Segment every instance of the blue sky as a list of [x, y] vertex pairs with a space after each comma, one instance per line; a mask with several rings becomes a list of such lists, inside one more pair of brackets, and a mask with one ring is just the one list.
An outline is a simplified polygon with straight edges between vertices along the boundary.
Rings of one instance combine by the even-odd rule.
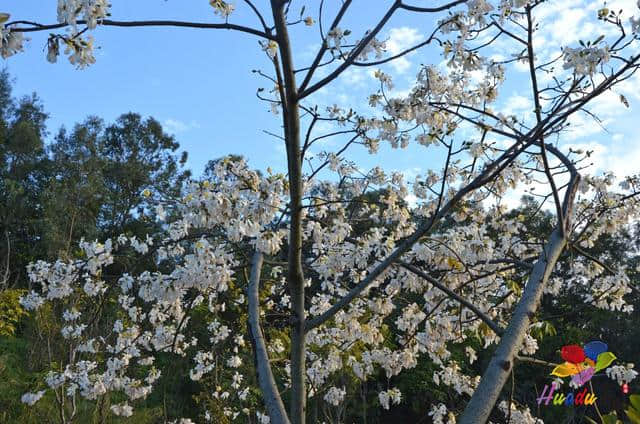
[[[62, 125], [70, 126], [92, 113], [110, 121], [123, 112], [131, 111], [154, 117], [164, 124], [168, 131], [173, 132], [190, 157], [189, 165], [198, 174], [206, 161], [229, 153], [245, 154], [253, 166], [260, 168], [284, 166], [280, 142], [262, 131], [278, 132], [281, 117], [272, 115], [267, 104], [257, 101], [255, 95], [257, 87], [266, 86], [266, 81], [252, 73], [252, 69], [270, 70], [270, 65], [260, 48], [256, 37], [231, 31], [172, 28], [98, 28], [93, 35], [101, 49], [96, 53], [97, 64], [83, 70], [76, 70], [62, 55], [56, 65], [45, 61], [46, 33], [33, 33], [25, 51], [4, 62], [16, 81], [15, 94], [38, 93], [50, 115], [49, 129], [53, 131]], [[219, 22], [207, 1], [113, 0], [112, 18], [122, 20], [145, 19], [174, 19]], [[49, 23], [55, 22], [56, 3], [51, 0], [24, 0], [2, 7], [16, 19], [26, 19]], [[312, 27], [300, 26], [292, 33], [298, 66], [309, 63], [318, 44], [318, 25]], [[384, 12], [385, 2], [367, 2], [355, 0], [353, 10], [359, 12], [347, 17], [353, 31], [371, 26]], [[390, 23], [389, 28], [412, 25], [430, 27], [409, 13]], [[255, 18], [240, 4], [230, 21], [257, 24]], [[349, 82], [338, 84], [335, 102], [340, 103]], [[361, 97], [346, 100], [365, 104], [367, 91], [361, 90]], [[333, 94], [324, 92], [323, 100], [331, 102]], [[406, 77], [416, 74], [406, 69]], [[401, 158], [397, 166], [403, 166]]]
[[[279, 132], [280, 118], [269, 111], [268, 105], [257, 100], [255, 94], [258, 87], [270, 88], [266, 81], [252, 73], [252, 69], [270, 70], [270, 65], [254, 36], [230, 31], [175, 28], [97, 28], [93, 35], [100, 49], [96, 54], [97, 63], [84, 70], [76, 70], [63, 55], [54, 66], [45, 61], [46, 33], [32, 33], [24, 52], [3, 61], [16, 81], [15, 93], [21, 95], [35, 91], [41, 98], [50, 117], [47, 125], [52, 133], [63, 124], [68, 127], [90, 115], [97, 115], [109, 122], [122, 113], [131, 111], [157, 118], [177, 139], [189, 154], [189, 166], [198, 175], [207, 160], [231, 153], [245, 155], [254, 167], [284, 169], [283, 143], [262, 131]], [[621, 108], [615, 93], [600, 104], [606, 123], [615, 128], [607, 134], [584, 117], [577, 121], [578, 131], [567, 137], [569, 144], [590, 146], [597, 150], [596, 165], [601, 170], [617, 167], [624, 159], [623, 173], [640, 167], [640, 151], [634, 115], [639, 99], [636, 78], [624, 90], [632, 105], [630, 109]], [[538, 34], [540, 48], [558, 48], [598, 34], [600, 24], [594, 19], [601, 2], [578, 0], [554, 2], [546, 9], [548, 28]], [[220, 22], [206, 0], [179, 1], [175, 0], [112, 0], [112, 18], [117, 20], [170, 19]], [[370, 156], [363, 149], [354, 151], [352, 157], [364, 168], [385, 164], [384, 169], [401, 170], [410, 177], [431, 167], [439, 167], [439, 153], [412, 144], [407, 150], [393, 150], [384, 146], [378, 155]], [[375, 82], [371, 74], [374, 68], [349, 71], [330, 87], [313, 96], [318, 103], [352, 107], [361, 112], [374, 112], [366, 106], [367, 95], [375, 91]], [[433, 29], [434, 20], [423, 15], [405, 12], [395, 15], [382, 34], [391, 50], [420, 41]], [[393, 76], [398, 93], [408, 89], [421, 63], [439, 64], [443, 59], [433, 46], [385, 68]], [[357, 35], [372, 27], [390, 4], [387, 0], [355, 0], [343, 25]], [[26, 19], [46, 23], [55, 23], [56, 2], [52, 0], [22, 0], [2, 4], [0, 12], [9, 12], [13, 19]], [[529, 106], [526, 74], [515, 69], [508, 75], [509, 81], [503, 88], [500, 105], [523, 115]], [[296, 66], [309, 65], [319, 44], [318, 27], [299, 25], [291, 32]], [[230, 21], [258, 27], [258, 21], [239, 0]], [[325, 28], [330, 24], [338, 1], [326, 1]], [[635, 0], [620, 0], [608, 3], [630, 9], [635, 7]], [[317, 18], [317, 1], [310, 1], [306, 14]], [[255, 2], [267, 14], [269, 9], [265, 0]], [[423, 6], [435, 4], [429, 1], [415, 0], [412, 4]], [[297, 11], [303, 2], [294, 0], [292, 10]], [[326, 143], [322, 148], [333, 149], [338, 144]]]

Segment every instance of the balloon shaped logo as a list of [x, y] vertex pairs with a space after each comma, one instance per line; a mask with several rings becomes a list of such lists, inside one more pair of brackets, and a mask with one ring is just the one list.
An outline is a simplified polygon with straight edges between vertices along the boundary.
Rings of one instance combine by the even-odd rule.
[[608, 351], [608, 347], [606, 343], [599, 341], [591, 341], [583, 346], [575, 345], [568, 345], [561, 348], [561, 355], [565, 362], [555, 367], [550, 374], [561, 378], [570, 377], [574, 387], [580, 387], [589, 382], [595, 373], [605, 369], [617, 358], [614, 354]]

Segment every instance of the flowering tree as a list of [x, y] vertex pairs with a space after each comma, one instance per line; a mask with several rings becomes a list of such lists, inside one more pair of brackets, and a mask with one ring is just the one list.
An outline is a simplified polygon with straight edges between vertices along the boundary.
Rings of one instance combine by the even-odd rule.
[[[629, 176], [616, 188], [614, 175], [584, 176], [586, 154], [563, 147], [561, 140], [573, 114], [590, 113], [588, 105], [632, 76], [638, 68], [638, 20], [605, 8], [598, 11], [603, 36], [576, 46], [540, 51], [533, 38], [544, 22], [536, 22], [536, 13], [549, 2], [533, 0], [458, 0], [422, 8], [401, 0], [390, 1], [385, 15], [358, 39], [340, 25], [353, 2], [344, 0], [328, 26], [324, 21], [321, 2], [318, 17], [293, 16], [290, 1], [270, 0], [270, 18], [250, 0], [242, 2], [261, 24], [258, 28], [232, 23], [234, 5], [221, 0], [209, 1], [222, 23], [111, 20], [106, 0], [58, 0], [58, 23], [44, 24], [23, 20], [11, 21], [5, 13], [0, 46], [4, 58], [22, 50], [25, 33], [48, 31], [47, 60], [55, 62], [63, 45], [70, 62], [82, 68], [94, 63], [92, 30], [99, 26], [131, 27], [156, 26], [233, 30], [257, 36], [274, 69], [259, 73], [273, 83], [272, 98], [259, 89], [258, 96], [281, 115], [288, 174], [252, 171], [243, 160], [219, 160], [209, 181], [194, 182], [180, 202], [158, 201], [155, 212], [168, 231], [142, 240], [124, 235], [104, 242], [83, 242], [77, 260], [33, 263], [28, 270], [35, 289], [21, 300], [32, 311], [50, 303], [63, 313], [66, 364], [49, 372], [44, 390], [26, 394], [22, 401], [33, 404], [49, 389], [56, 394], [63, 423], [73, 420], [77, 396], [95, 401], [110, 391], [123, 394], [123, 401], [110, 407], [116, 415], [132, 415], [131, 403], [149, 395], [161, 373], [153, 364], [159, 351], [191, 356], [194, 362], [190, 377], [197, 381], [213, 371], [228, 374], [228, 386], [217, 386], [213, 395], [229, 418], [249, 414], [264, 422], [305, 423], [307, 399], [318, 396], [338, 407], [348, 394], [338, 377], [348, 372], [361, 381], [382, 369], [389, 379], [416, 364], [419, 355], [427, 355], [439, 368], [433, 381], [452, 387], [462, 398], [471, 397], [460, 419], [463, 423], [486, 422], [517, 360], [534, 361], [536, 314], [543, 293], [555, 293], [564, 285], [584, 285], [581, 300], [605, 309], [628, 310], [624, 296], [633, 289], [623, 269], [605, 268], [603, 259], [590, 256], [584, 249], [600, 236], [617, 231], [640, 214], [640, 179]], [[372, 116], [335, 106], [323, 109], [313, 104], [312, 95], [352, 67], [378, 67], [430, 45], [442, 50], [447, 63], [422, 67], [409, 94], [392, 97], [392, 76], [378, 69], [375, 74], [381, 86], [368, 100], [378, 111]], [[375, 154], [381, 141], [401, 149], [414, 142], [444, 154], [443, 167], [406, 183], [401, 174], [376, 168], [364, 172], [347, 155], [359, 144]], [[531, 186], [555, 212], [555, 228], [549, 235], [526, 232], [521, 217], [510, 218], [501, 200], [510, 189]], [[402, 11], [433, 16], [434, 28], [425, 40], [397, 54], [389, 54], [380, 35], [392, 16]], [[532, 113], [524, 118], [500, 112], [499, 92], [510, 68], [527, 67]], [[477, 336], [498, 347], [483, 376], [467, 375], [451, 356], [451, 347]], [[296, 68], [289, 33], [291, 25], [321, 25], [321, 44], [311, 64]], [[156, 264], [144, 272], [120, 275], [114, 285], [106, 277], [119, 252], [131, 249]], [[569, 282], [554, 279], [554, 265], [568, 248], [583, 256]], [[97, 336], [87, 330], [103, 325], [98, 313], [109, 299], [116, 299], [118, 319]], [[327, 137], [345, 140], [342, 149], [310, 157], [309, 148]], [[522, 422], [535, 422], [529, 411], [504, 401], [499, 408]], [[401, 403], [402, 393], [391, 386], [377, 395], [382, 408]], [[206, 320], [208, 337], [197, 337], [191, 326], [195, 312]], [[443, 405], [432, 405], [433, 422], [456, 419]], [[254, 367], [245, 372], [247, 337], [252, 345]], [[262, 399], [249, 395], [254, 372]], [[329, 133], [318, 130], [320, 122], [331, 124]], [[416, 201], [406, 202], [410, 186]], [[466, 348], [470, 363], [476, 351]]]

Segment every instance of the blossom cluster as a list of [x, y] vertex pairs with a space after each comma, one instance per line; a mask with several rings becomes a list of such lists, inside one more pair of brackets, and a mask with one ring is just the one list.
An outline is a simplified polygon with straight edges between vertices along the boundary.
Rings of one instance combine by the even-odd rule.
[[18, 32], [12, 31], [8, 28], [0, 28], [0, 55], [5, 59], [23, 50], [23, 45], [25, 38], [22, 33]]
[[606, 45], [601, 47], [597, 46], [593, 46], [581, 48], [565, 48], [563, 52], [564, 54], [564, 69], [572, 69], [577, 75], [592, 75], [596, 71], [598, 66], [607, 62], [608, 62], [610, 57], [609, 49]]

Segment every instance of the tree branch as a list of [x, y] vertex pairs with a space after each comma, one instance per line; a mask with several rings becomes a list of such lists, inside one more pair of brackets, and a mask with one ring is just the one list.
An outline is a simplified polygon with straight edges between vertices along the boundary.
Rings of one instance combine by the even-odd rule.
[[[328, 47], [326, 40], [323, 39], [322, 45], [320, 49], [316, 55], [301, 85], [300, 86], [299, 91], [304, 91], [310, 81], [322, 58], [326, 52]], [[330, 31], [337, 27], [350, 5], [352, 0], [346, 0], [343, 4], [330, 27], [329, 31]], [[321, 18], [319, 17], [319, 23]]]
[[346, 60], [327, 76], [318, 82], [303, 90], [300, 90], [299, 97], [301, 99], [313, 93], [335, 79], [347, 68], [351, 65], [362, 51], [386, 24], [391, 17], [400, 6], [400, 2], [396, 1], [389, 9], [373, 30], [362, 39], [358, 44], [350, 53]]
[[269, 34], [271, 32], [262, 15], [258, 9], [253, 3], [251, 0], [244, 0], [247, 5], [251, 8], [260, 21], [263, 27], [265, 34]]
[[455, 6], [466, 2], [468, 0], [456, 0], [441, 6], [428, 8], [424, 7], [419, 7], [405, 4], [401, 2], [399, 6], [401, 8], [410, 11], [424, 13], [431, 13], [443, 11], [447, 10]]
[[260, 323], [259, 290], [260, 275], [263, 262], [263, 256], [261, 252], [255, 251], [251, 263], [251, 273], [247, 291], [248, 303], [248, 316], [249, 333], [253, 347], [254, 353], [254, 358], [258, 380], [263, 396], [263, 398], [267, 411], [273, 423], [278, 424], [289, 424], [290, 422], [276, 384], [271, 368], [264, 338]]
[[[539, 306], [547, 282], [554, 268], [568, 241], [568, 222], [559, 221], [551, 235], [531, 273], [515, 312], [504, 334], [501, 339], [490, 363], [463, 414], [460, 421], [461, 424], [474, 424], [486, 422], [510, 374], [515, 359], [524, 339], [526, 332], [535, 313]], [[565, 219], [569, 220], [571, 215], [580, 177], [578, 173], [572, 172], [571, 182], [565, 194], [564, 202], [565, 208]]]
[[284, 9], [285, 1], [271, 0], [271, 5], [282, 68], [282, 78], [284, 82], [284, 92], [285, 98], [281, 99], [286, 108], [283, 112], [283, 125], [285, 134], [290, 200], [289, 204], [290, 216], [287, 260], [288, 264], [287, 275], [287, 283], [291, 301], [291, 310], [290, 335], [291, 339], [290, 360], [291, 393], [290, 398], [290, 419], [293, 424], [304, 424], [306, 416], [306, 367], [305, 298], [304, 273], [302, 265], [302, 200], [303, 192], [299, 105], [297, 87], [294, 69], [292, 49]]
[[538, 359], [524, 356], [516, 356], [515, 359], [516, 361], [525, 363], [529, 363], [543, 366], [554, 367], [558, 366], [559, 364]]
[[507, 166], [525, 149], [529, 146], [530, 142], [519, 141], [512, 146], [493, 162], [488, 165], [484, 171], [468, 184], [462, 188], [436, 213], [426, 222], [419, 226], [417, 230], [403, 241], [397, 248], [382, 261], [360, 282], [322, 314], [312, 319], [308, 319], [305, 327], [308, 331], [322, 324], [333, 317], [337, 312], [345, 308], [354, 298], [358, 296], [393, 263], [398, 261], [402, 255], [406, 252], [422, 237], [431, 231], [441, 218], [445, 216], [464, 196], [485, 184], [497, 175]]
[[[99, 25], [121, 27], [181, 27], [205, 29], [225, 29], [238, 31], [247, 33], [271, 40], [275, 40], [274, 35], [252, 28], [235, 24], [225, 23], [216, 24], [214, 23], [206, 23], [166, 20], [119, 21], [105, 19], [99, 21]], [[11, 31], [18, 32], [32, 32], [45, 31], [63, 28], [70, 26], [68, 23], [62, 23], [46, 25], [28, 21], [15, 21], [5, 25], [7, 27], [18, 24], [27, 25], [31, 25], [31, 27], [10, 27]], [[76, 24], [83, 25], [87, 22], [83, 20], [78, 20]]]
[[[528, 25], [527, 30], [528, 40], [527, 45], [528, 59], [532, 88], [536, 119], [538, 124], [542, 121], [542, 113], [536, 73], [535, 62], [533, 47], [533, 20], [531, 14], [531, 7], [527, 5], [526, 12]], [[545, 144], [541, 136], [540, 142], [541, 154], [544, 170], [550, 185], [556, 208], [558, 222], [564, 222], [563, 213], [558, 191], [553, 177], [551, 173], [546, 151]], [[564, 227], [560, 227], [564, 231]]]
[[423, 272], [414, 266], [398, 260], [399, 265], [420, 277], [426, 280], [439, 289], [472, 311], [498, 335], [500, 336], [504, 333], [504, 329], [495, 322], [486, 314], [470, 302], [447, 287], [434, 278]]

